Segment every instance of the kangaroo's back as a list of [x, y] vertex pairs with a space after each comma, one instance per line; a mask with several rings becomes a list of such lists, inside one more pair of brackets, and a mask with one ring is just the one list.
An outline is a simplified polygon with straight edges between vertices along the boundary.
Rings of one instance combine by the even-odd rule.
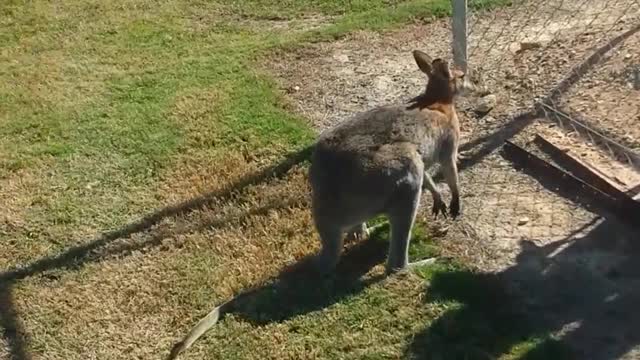
[[379, 145], [405, 141], [417, 144], [423, 142], [425, 137], [432, 136], [433, 130], [432, 122], [437, 121], [438, 114], [432, 114], [414, 109], [410, 109], [406, 106], [397, 105], [395, 106], [381, 106], [356, 115], [323, 132], [319, 137], [317, 143], [320, 147], [337, 151], [352, 151], [358, 153], [369, 152]]
[[[323, 183], [330, 183], [334, 193], [340, 189], [349, 188], [354, 181], [358, 191], [364, 189], [360, 176], [370, 176], [375, 173], [389, 172], [403, 166], [408, 156], [430, 164], [438, 159], [441, 149], [448, 152], [457, 141], [457, 120], [453, 122], [448, 120], [446, 115], [438, 111], [427, 109], [410, 108], [406, 105], [392, 105], [378, 107], [358, 114], [323, 132], [317, 140], [310, 170], [310, 180], [322, 193]], [[367, 183], [376, 186], [383, 184], [372, 184], [373, 178], [370, 178]]]
[[310, 180], [318, 196], [356, 195], [361, 192], [379, 191], [381, 187], [387, 186], [386, 182], [391, 177], [383, 175], [392, 173], [395, 168], [403, 166], [402, 158], [406, 158], [408, 153], [415, 153], [418, 161], [418, 152], [424, 139], [431, 130], [427, 123], [427, 118], [415, 110], [410, 110], [403, 106], [382, 106], [358, 114], [323, 132], [318, 138], [312, 158], [312, 165], [310, 169]]

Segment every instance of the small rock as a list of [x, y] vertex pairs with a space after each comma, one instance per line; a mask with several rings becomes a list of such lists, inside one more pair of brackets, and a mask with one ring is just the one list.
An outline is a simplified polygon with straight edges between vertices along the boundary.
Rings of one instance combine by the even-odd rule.
[[626, 59], [631, 59], [632, 55], [629, 53], [628, 53], [623, 57]]
[[489, 94], [479, 99], [475, 109], [478, 112], [482, 113], [486, 113], [493, 109], [496, 106], [497, 102], [497, 96], [494, 94]]
[[516, 54], [519, 52], [520, 48], [520, 44], [518, 43], [511, 43], [508, 47], [508, 49], [511, 53]]
[[295, 86], [294, 85], [293, 90], [297, 92], [298, 90], [299, 92], [300, 88], [299, 86]]
[[521, 42], [520, 45], [520, 51], [523, 51], [530, 50], [539, 48], [543, 45], [539, 42]]
[[514, 54], [518, 54], [528, 50], [531, 50], [536, 49], [542, 47], [542, 45], [540, 42], [528, 41], [525, 41], [521, 42], [517, 42], [511, 43], [508, 47], [509, 51]]
[[523, 217], [518, 220], [518, 226], [522, 226], [528, 223], [531, 220], [527, 217]]
[[334, 59], [338, 61], [339, 62], [344, 63], [349, 62], [349, 56], [345, 54], [336, 54], [338, 55], [334, 55]]
[[101, 183], [98, 181], [93, 181], [95, 182], [91, 182], [87, 184], [85, 188], [88, 190], [90, 190], [94, 188], [95, 187]]

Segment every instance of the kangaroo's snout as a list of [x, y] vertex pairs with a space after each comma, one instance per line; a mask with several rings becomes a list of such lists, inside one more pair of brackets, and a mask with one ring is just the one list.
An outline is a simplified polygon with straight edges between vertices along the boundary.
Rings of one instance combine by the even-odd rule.
[[468, 77], [464, 77], [466, 78], [463, 78], [460, 86], [458, 90], [458, 94], [462, 96], [466, 96], [468, 95], [476, 92], [478, 88], [474, 82], [470, 79]]
[[463, 96], [483, 96], [490, 92], [489, 91], [477, 74], [474, 74], [471, 76], [468, 74], [462, 78], [459, 84], [458, 91], [458, 95]]

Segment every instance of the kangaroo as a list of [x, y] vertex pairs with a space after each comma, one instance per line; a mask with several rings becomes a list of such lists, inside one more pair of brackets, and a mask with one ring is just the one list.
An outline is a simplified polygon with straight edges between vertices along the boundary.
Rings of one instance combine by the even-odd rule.
[[413, 226], [423, 188], [429, 190], [433, 198], [433, 213], [436, 218], [440, 212], [446, 217], [447, 208], [437, 187], [426, 170], [436, 162], [440, 164], [452, 197], [449, 206], [450, 215], [455, 219], [460, 213], [460, 193], [458, 183], [457, 158], [460, 133], [458, 117], [454, 105], [454, 97], [474, 89], [474, 85], [466, 79], [463, 71], [450, 69], [446, 61], [438, 58], [433, 60], [424, 52], [414, 49], [413, 56], [419, 69], [428, 76], [426, 90], [404, 105], [380, 106], [354, 116], [325, 131], [319, 137], [312, 155], [309, 177], [312, 190], [312, 212], [315, 226], [321, 240], [322, 247], [315, 259], [316, 268], [321, 273], [327, 273], [335, 269], [344, 243], [344, 234], [362, 238], [368, 235], [366, 220], [378, 215], [387, 215], [391, 226], [391, 235], [386, 270], [388, 274], [404, 269], [408, 266], [408, 250], [411, 230]]

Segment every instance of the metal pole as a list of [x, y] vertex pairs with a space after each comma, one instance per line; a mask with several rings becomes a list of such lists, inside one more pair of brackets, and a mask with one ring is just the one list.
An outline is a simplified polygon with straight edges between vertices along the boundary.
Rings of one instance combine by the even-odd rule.
[[468, 65], [467, 52], [468, 48], [467, 41], [467, 0], [452, 0], [452, 19], [453, 41], [453, 53], [454, 63], [458, 68], [466, 73], [468, 70]]

